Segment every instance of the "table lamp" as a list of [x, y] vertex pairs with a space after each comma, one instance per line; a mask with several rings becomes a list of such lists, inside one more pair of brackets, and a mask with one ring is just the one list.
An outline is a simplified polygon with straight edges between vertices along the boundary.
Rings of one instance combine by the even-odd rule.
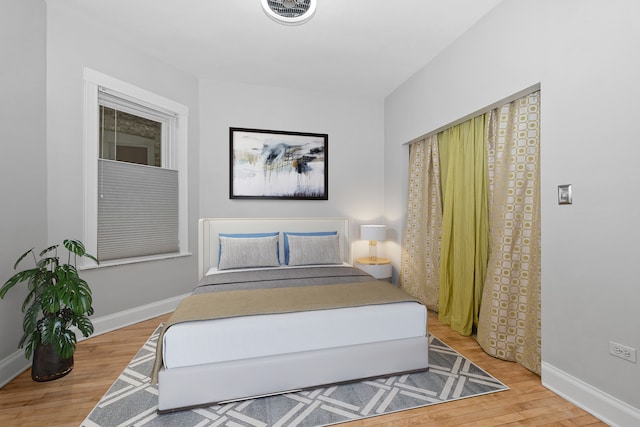
[[377, 260], [377, 241], [385, 241], [385, 225], [361, 225], [360, 230], [360, 235], [362, 240], [369, 240], [369, 258], [372, 262]]

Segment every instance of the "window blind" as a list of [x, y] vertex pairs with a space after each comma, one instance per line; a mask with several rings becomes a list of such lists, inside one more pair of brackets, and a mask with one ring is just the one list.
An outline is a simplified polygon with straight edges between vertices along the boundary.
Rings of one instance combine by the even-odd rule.
[[99, 104], [111, 108], [157, 121], [163, 122], [176, 117], [176, 114], [171, 112], [165, 111], [159, 107], [145, 104], [145, 103], [134, 98], [118, 93], [113, 93], [104, 88], [99, 88], [98, 98], [99, 100]]
[[175, 170], [102, 159], [98, 159], [98, 259], [102, 261], [179, 252], [179, 240], [178, 171]]

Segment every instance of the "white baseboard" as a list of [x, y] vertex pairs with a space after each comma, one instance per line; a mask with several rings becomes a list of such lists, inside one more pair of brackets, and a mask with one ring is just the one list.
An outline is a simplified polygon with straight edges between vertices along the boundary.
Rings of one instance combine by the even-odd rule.
[[542, 385], [579, 407], [585, 410], [609, 425], [619, 427], [640, 426], [640, 409], [633, 407], [606, 393], [596, 388], [547, 363], [542, 362]]
[[24, 350], [20, 349], [4, 359], [0, 361], [0, 388], [4, 387], [7, 383], [31, 366], [31, 362], [25, 358]]
[[[96, 336], [173, 311], [181, 300], [190, 294], [185, 294], [145, 305], [131, 309], [100, 317], [91, 319], [94, 326], [94, 334], [91, 336]], [[25, 358], [23, 350], [19, 350], [0, 361], [0, 388], [1, 388], [21, 373], [30, 367], [31, 362]], [[79, 342], [85, 339], [80, 332], [75, 330]]]
[[[186, 294], [174, 297], [126, 310], [112, 314], [93, 319], [92, 320], [94, 327], [94, 332], [93, 336], [99, 335], [164, 314], [168, 313], [174, 310], [181, 301], [190, 294]], [[82, 333], [77, 333], [79, 341], [86, 338], [82, 337]]]

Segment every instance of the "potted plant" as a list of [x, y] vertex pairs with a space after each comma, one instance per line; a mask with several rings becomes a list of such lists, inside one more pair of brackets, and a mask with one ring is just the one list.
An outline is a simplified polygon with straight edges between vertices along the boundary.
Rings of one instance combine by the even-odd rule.
[[73, 369], [73, 358], [77, 340], [74, 332], [70, 327], [75, 326], [86, 338], [94, 332], [93, 325], [89, 318], [93, 313], [91, 289], [85, 280], [80, 278], [76, 265], [77, 257], [86, 257], [98, 263], [96, 258], [85, 251], [85, 247], [80, 241], [67, 239], [62, 243], [67, 252], [66, 263], [62, 262], [58, 254], [58, 245], [50, 246], [39, 253], [39, 260], [32, 248], [21, 255], [14, 265], [14, 270], [31, 253], [36, 266], [18, 272], [6, 281], [0, 289], [0, 299], [4, 297], [9, 290], [19, 283], [27, 283], [28, 293], [22, 305], [24, 316], [23, 327], [24, 333], [19, 343], [19, 348], [25, 348], [25, 355], [28, 360], [33, 353], [32, 370], [32, 379], [36, 381], [47, 381], [62, 377]]

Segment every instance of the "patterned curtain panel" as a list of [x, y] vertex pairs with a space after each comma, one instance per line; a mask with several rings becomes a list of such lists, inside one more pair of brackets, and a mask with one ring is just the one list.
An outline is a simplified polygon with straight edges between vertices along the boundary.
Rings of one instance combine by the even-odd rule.
[[498, 358], [517, 362], [531, 371], [540, 374], [541, 364], [540, 240], [539, 143], [539, 104], [540, 92], [536, 92], [491, 112], [488, 122], [488, 147], [490, 253], [480, 312], [477, 339], [483, 349], [489, 354]]
[[469, 336], [477, 326], [488, 254], [488, 241], [489, 227], [488, 223], [487, 174], [485, 116], [484, 114], [445, 130], [438, 136], [442, 176], [443, 210], [438, 318], [462, 335]]
[[438, 299], [440, 244], [442, 217], [442, 208], [437, 135], [433, 136], [410, 145], [410, 165], [407, 225], [404, 233], [399, 287], [424, 303], [429, 310], [437, 311]]

